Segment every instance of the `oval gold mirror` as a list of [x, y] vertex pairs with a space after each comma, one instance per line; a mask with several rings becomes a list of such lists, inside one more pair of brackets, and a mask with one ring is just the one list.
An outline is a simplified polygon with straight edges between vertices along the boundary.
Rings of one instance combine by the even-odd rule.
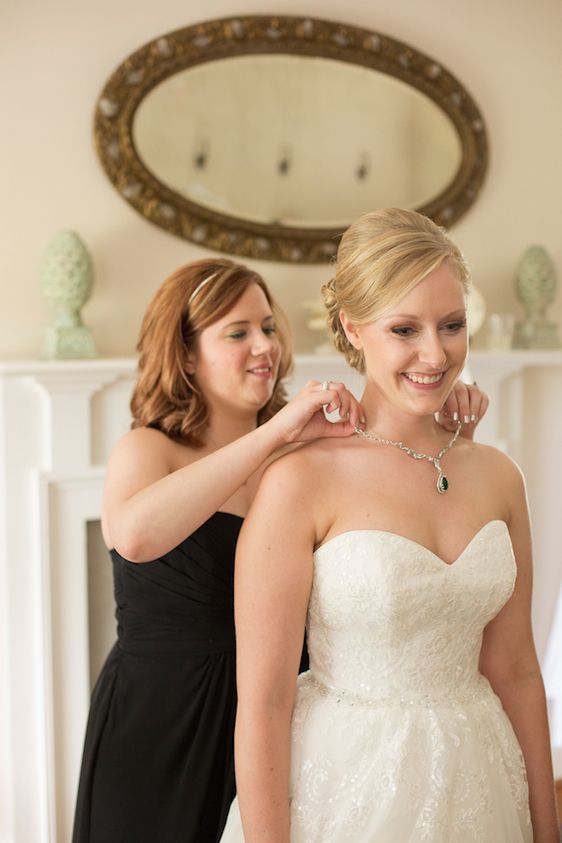
[[317, 263], [333, 258], [340, 233], [361, 213], [388, 205], [416, 208], [447, 228], [467, 210], [478, 194], [487, 167], [487, 139], [482, 115], [466, 89], [443, 66], [413, 48], [381, 34], [341, 24], [307, 18], [261, 16], [220, 19], [192, 26], [153, 40], [126, 59], [109, 79], [98, 101], [95, 114], [95, 144], [104, 169], [121, 195], [148, 220], [172, 233], [221, 252], [262, 259]]

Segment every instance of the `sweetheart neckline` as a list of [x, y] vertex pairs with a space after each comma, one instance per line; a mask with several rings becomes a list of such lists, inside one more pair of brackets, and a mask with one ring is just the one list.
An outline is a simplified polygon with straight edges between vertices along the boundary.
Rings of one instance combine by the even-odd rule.
[[492, 519], [481, 526], [472, 537], [458, 556], [451, 562], [447, 562], [441, 557], [429, 548], [413, 539], [398, 533], [391, 531], [371, 528], [347, 530], [332, 537], [317, 547], [313, 555], [315, 558], [317, 553], [331, 543], [344, 536], [359, 533], [368, 533], [394, 536], [420, 548], [429, 554], [437, 560], [444, 566], [448, 568], [453, 568], [459, 562], [482, 532], [492, 524], [503, 524], [509, 538], [509, 531], [506, 522], [501, 519]]

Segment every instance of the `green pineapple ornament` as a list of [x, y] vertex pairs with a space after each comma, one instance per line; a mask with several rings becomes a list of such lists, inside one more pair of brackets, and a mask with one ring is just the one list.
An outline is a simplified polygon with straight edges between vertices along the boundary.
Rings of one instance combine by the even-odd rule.
[[516, 290], [525, 312], [525, 319], [515, 325], [513, 348], [535, 349], [558, 348], [560, 344], [557, 324], [547, 319], [546, 310], [555, 298], [557, 280], [555, 267], [546, 249], [538, 245], [533, 245], [526, 249], [519, 262], [516, 272]]
[[42, 291], [53, 312], [52, 320], [45, 330], [41, 352], [41, 357], [50, 359], [92, 358], [96, 356], [95, 345], [89, 328], [83, 324], [80, 311], [90, 296], [93, 285], [94, 274], [92, 261], [86, 246], [75, 231], [65, 230], [57, 234], [49, 244], [43, 257], [40, 268], [40, 278]]

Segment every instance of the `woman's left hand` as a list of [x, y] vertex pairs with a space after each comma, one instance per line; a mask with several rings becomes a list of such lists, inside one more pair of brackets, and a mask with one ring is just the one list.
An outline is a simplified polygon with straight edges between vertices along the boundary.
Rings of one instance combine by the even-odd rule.
[[488, 396], [475, 384], [467, 384], [458, 380], [446, 401], [436, 417], [441, 426], [451, 432], [455, 430], [460, 420], [463, 424], [461, 430], [461, 435], [466, 438], [473, 439], [475, 430], [479, 422], [486, 413], [489, 403]]

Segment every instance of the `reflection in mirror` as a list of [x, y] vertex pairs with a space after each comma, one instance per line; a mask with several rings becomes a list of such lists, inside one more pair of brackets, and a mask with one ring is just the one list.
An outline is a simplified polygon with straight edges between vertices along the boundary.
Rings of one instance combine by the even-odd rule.
[[320, 58], [278, 55], [236, 57], [189, 68], [163, 81], [144, 98], [134, 116], [133, 141], [143, 163], [166, 187], [203, 206], [253, 222], [312, 227], [346, 227], [354, 218], [376, 207], [395, 205], [412, 209], [423, 205], [444, 190], [454, 177], [461, 162], [461, 143], [452, 121], [428, 96], [392, 76], [358, 66]]
[[361, 213], [389, 204], [415, 208], [446, 227], [454, 223], [474, 202], [484, 179], [487, 163], [487, 139], [482, 115], [465, 87], [439, 63], [413, 48], [381, 34], [338, 23], [295, 17], [252, 16], [207, 21], [160, 37], [136, 51], [119, 66], [102, 91], [95, 113], [95, 144], [104, 169], [122, 197], [151, 222], [176, 235], [223, 252], [255, 258], [301, 262], [325, 262], [333, 257], [341, 231]]

